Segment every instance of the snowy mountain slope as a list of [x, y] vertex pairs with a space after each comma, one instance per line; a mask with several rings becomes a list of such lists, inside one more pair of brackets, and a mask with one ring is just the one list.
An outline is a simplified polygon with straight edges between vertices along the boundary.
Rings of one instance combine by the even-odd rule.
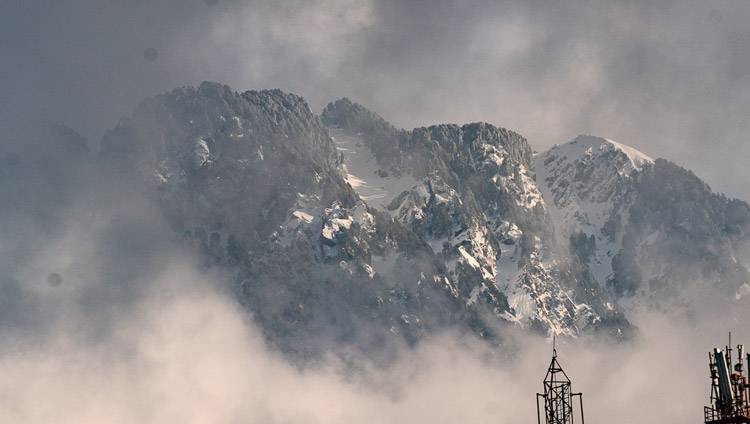
[[339, 151], [343, 154], [345, 159], [342, 167], [346, 180], [355, 190], [361, 199], [365, 200], [369, 206], [385, 209], [390, 202], [401, 193], [416, 186], [418, 181], [410, 175], [390, 175], [378, 165], [377, 160], [365, 143], [361, 136], [354, 134], [347, 134], [338, 128], [329, 128], [329, 132]]
[[613, 277], [612, 258], [620, 251], [622, 244], [622, 233], [616, 230], [619, 222], [627, 222], [632, 196], [631, 190], [635, 176], [644, 166], [653, 165], [653, 159], [636, 150], [607, 139], [589, 136], [580, 136], [567, 143], [555, 146], [535, 157], [538, 181], [554, 223], [558, 240], [572, 243], [599, 282], [603, 284]]
[[[412, 182], [414, 178], [421, 180], [420, 184], [399, 194], [385, 207], [400, 222], [420, 236], [444, 259], [449, 278], [456, 282], [455, 295], [469, 306], [481, 298], [506, 319], [543, 332], [574, 335], [593, 328], [622, 325], [624, 321], [584, 269], [554, 248], [554, 237], [542, 196], [534, 180], [531, 150], [523, 138], [512, 132], [481, 123], [460, 126], [442, 125], [408, 131], [397, 130], [375, 114], [343, 98], [328, 106], [322, 116], [325, 123], [335, 128], [333, 134], [347, 134], [372, 154], [366, 174], [375, 179], [383, 175], [397, 175]], [[347, 172], [356, 174], [360, 158], [342, 149]], [[368, 196], [367, 191], [359, 191], [360, 196]]]
[[610, 140], [588, 136], [580, 136], [570, 142], [556, 146], [536, 156], [539, 184], [553, 220], [558, 239], [568, 243], [569, 250], [579, 256], [598, 281], [628, 310], [640, 304], [661, 307], [668, 305], [686, 306], [722, 296], [736, 297], [747, 283], [749, 275], [745, 266], [738, 260], [748, 228], [748, 204], [710, 192], [710, 188], [687, 170], [661, 159], [654, 160], [636, 150]]

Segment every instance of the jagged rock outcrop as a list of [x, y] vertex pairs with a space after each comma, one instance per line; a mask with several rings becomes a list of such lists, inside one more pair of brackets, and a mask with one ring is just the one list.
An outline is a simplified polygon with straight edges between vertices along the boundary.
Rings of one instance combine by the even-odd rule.
[[[595, 329], [606, 329], [620, 334], [628, 325], [620, 311], [599, 286], [578, 257], [568, 255], [566, 250], [558, 248], [553, 228], [544, 201], [535, 181], [533, 154], [525, 139], [514, 132], [483, 123], [463, 125], [440, 125], [408, 131], [397, 130], [374, 113], [346, 99], [328, 105], [322, 115], [323, 122], [339, 131], [339, 145], [345, 152], [345, 162], [349, 161], [350, 180], [356, 181], [361, 193], [367, 192], [366, 187], [407, 187], [400, 180], [410, 180], [411, 187], [401, 192], [385, 190], [381, 195], [392, 200], [380, 203], [400, 222], [423, 238], [445, 261], [449, 276], [456, 282], [453, 293], [465, 303], [472, 304], [479, 299], [493, 306], [496, 313], [524, 326], [545, 332], [574, 334]], [[356, 174], [356, 169], [365, 169], [361, 164], [369, 164], [373, 168], [362, 174]]]

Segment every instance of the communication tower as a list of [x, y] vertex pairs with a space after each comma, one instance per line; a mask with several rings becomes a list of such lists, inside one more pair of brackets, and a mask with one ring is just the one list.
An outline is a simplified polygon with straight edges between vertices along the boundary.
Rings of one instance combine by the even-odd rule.
[[729, 343], [724, 350], [716, 348], [709, 352], [709, 363], [711, 383], [711, 393], [710, 397], [711, 405], [704, 408], [705, 424], [729, 424], [750, 423], [750, 404], [748, 396], [748, 384], [743, 359], [747, 361], [748, 366], [750, 370], [750, 353], [744, 358], [744, 345], [737, 345], [738, 356], [737, 361], [733, 366], [732, 358], [731, 337], [731, 332], [729, 338]]
[[544, 400], [544, 413], [545, 419], [544, 423], [549, 424], [573, 424], [573, 397], [578, 397], [579, 400], [581, 424], [584, 424], [584, 419], [582, 401], [582, 393], [572, 393], [570, 380], [559, 364], [555, 347], [553, 341], [553, 356], [544, 381], [544, 394], [537, 393], [537, 406], [538, 424], [542, 424], [539, 405], [540, 398]]

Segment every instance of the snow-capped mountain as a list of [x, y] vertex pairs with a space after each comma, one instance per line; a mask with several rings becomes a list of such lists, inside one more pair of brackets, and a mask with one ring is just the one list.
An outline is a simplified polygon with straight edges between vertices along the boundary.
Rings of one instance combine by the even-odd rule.
[[712, 193], [709, 187], [689, 171], [665, 160], [655, 160], [633, 149], [610, 140], [588, 136], [580, 136], [568, 143], [557, 145], [536, 157], [539, 184], [555, 224], [558, 239], [569, 243], [570, 250], [578, 255], [599, 281], [626, 308], [641, 304], [662, 307], [668, 305], [688, 305], [696, 300], [702, 302], [719, 297], [739, 298], [747, 294], [750, 277], [742, 260], [748, 225], [748, 204]]
[[181, 88], [145, 101], [104, 136], [96, 161], [146, 188], [167, 218], [176, 237], [203, 255], [206, 266], [223, 268], [234, 274], [236, 294], [271, 341], [288, 353], [302, 357], [314, 356], [331, 341], [342, 341], [374, 353], [390, 340], [416, 341], [442, 328], [459, 327], [496, 341], [499, 327], [513, 325], [545, 334], [577, 335], [595, 331], [621, 336], [631, 330], [622, 305], [685, 300], [678, 288], [688, 274], [735, 298], [750, 290], [741, 252], [750, 223], [749, 205], [717, 195], [689, 171], [604, 138], [582, 136], [537, 155], [520, 134], [488, 124], [438, 125], [406, 131], [395, 128], [373, 112], [344, 98], [328, 105], [320, 116], [313, 113], [302, 98], [278, 90], [237, 92], [217, 83], [203, 83], [197, 88]]

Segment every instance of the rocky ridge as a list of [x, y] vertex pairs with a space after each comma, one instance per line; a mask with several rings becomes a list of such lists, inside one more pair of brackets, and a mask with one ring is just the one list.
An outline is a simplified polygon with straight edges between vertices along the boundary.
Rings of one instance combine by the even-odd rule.
[[577, 335], [600, 331], [620, 337], [632, 330], [625, 316], [634, 303], [681, 299], [679, 281], [688, 273], [700, 273], [728, 295], [741, 298], [750, 287], [741, 255], [747, 232], [750, 206], [715, 194], [692, 174], [664, 160], [655, 160], [610, 140], [584, 136], [535, 156], [522, 135], [485, 123], [436, 125], [407, 131], [395, 128], [373, 112], [344, 98], [328, 105], [318, 117], [300, 97], [277, 90], [237, 92], [217, 83], [204, 83], [196, 88], [182, 88], [144, 101], [135, 112], [105, 134], [96, 160], [147, 189], [180, 239], [203, 255], [206, 266], [232, 270], [237, 296], [276, 347], [301, 358], [314, 357], [336, 341], [373, 353], [392, 342], [414, 343], [440, 329], [460, 327], [498, 343], [502, 326], [515, 325], [544, 334]]
[[343, 98], [329, 105], [322, 115], [323, 122], [356, 138], [362, 149], [368, 149], [379, 165], [378, 171], [370, 173], [368, 185], [373, 186], [389, 178], [408, 178], [419, 183], [409, 190], [392, 194], [393, 200], [385, 207], [400, 222], [415, 232], [445, 259], [448, 272], [459, 284], [454, 293], [469, 305], [481, 296], [491, 305], [503, 297], [508, 298], [508, 309], [494, 308], [507, 319], [544, 332], [573, 335], [595, 328], [613, 328], [621, 332], [626, 322], [588, 272], [579, 262], [557, 246], [552, 225], [540, 192], [534, 180], [534, 161], [532, 152], [525, 139], [514, 132], [482, 123], [463, 125], [441, 125], [409, 131], [397, 130], [372, 112]]

